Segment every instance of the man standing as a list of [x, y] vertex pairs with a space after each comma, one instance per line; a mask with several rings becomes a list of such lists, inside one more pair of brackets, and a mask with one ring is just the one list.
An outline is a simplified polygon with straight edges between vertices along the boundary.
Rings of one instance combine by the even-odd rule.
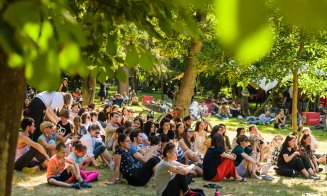
[[289, 114], [289, 110], [291, 103], [291, 97], [289, 91], [286, 89], [283, 93], [283, 98], [284, 96], [283, 102], [283, 106], [285, 110], [285, 115], [288, 116]]
[[250, 97], [250, 94], [247, 88], [243, 88], [245, 89], [241, 92], [242, 96], [242, 109], [243, 115], [251, 116], [250, 111], [248, 98]]

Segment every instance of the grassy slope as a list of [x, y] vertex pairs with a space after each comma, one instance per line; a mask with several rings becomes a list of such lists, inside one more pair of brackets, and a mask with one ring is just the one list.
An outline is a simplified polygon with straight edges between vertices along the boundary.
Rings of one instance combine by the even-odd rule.
[[[12, 192], [13, 195], [91, 195], [102, 195], [106, 194], [115, 195], [155, 195], [155, 189], [154, 180], [151, 180], [149, 184], [144, 187], [137, 187], [129, 186], [124, 179], [117, 184], [108, 186], [103, 183], [111, 178], [112, 172], [108, 169], [99, 169], [101, 175], [99, 181], [91, 184], [95, 187], [91, 189], [82, 189], [77, 191], [72, 189], [50, 186], [46, 183], [45, 172], [40, 172], [35, 174], [29, 175], [14, 171], [14, 176]], [[316, 181], [307, 180], [300, 178], [286, 178], [275, 175], [272, 168], [269, 174], [275, 177], [275, 180], [271, 182], [249, 179], [247, 183], [242, 183], [226, 181], [220, 182], [223, 188], [220, 192], [224, 195], [302, 195], [305, 193], [320, 193], [320, 195], [327, 195], [327, 188], [326, 173], [321, 173], [322, 180]], [[230, 139], [233, 139], [236, 134], [236, 128], [242, 126], [246, 128], [249, 126], [241, 124], [242, 119], [237, 119], [221, 120], [214, 117], [211, 117], [207, 120], [214, 125], [221, 123], [226, 124]], [[280, 133], [285, 136], [291, 131], [288, 129], [283, 130], [275, 129], [271, 126], [258, 126], [263, 133], [268, 142], [274, 134]], [[320, 130], [313, 130], [313, 132], [319, 142], [319, 151], [324, 151], [326, 154], [327, 144], [327, 133]], [[203, 185], [209, 183], [199, 178], [194, 178], [195, 182], [191, 184], [191, 188], [202, 188]], [[203, 188], [207, 195], [214, 195], [214, 190]], [[143, 106], [135, 106], [134, 109], [138, 112], [142, 110]]]

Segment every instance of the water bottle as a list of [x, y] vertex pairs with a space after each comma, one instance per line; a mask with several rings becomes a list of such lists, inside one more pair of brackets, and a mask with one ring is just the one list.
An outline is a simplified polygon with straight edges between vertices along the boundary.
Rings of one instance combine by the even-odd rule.
[[220, 196], [221, 195], [219, 190], [217, 189], [216, 188], [215, 195], [216, 196]]

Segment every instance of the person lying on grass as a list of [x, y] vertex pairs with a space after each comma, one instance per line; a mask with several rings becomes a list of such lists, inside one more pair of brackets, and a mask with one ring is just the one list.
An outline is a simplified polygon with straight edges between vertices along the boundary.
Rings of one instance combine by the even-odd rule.
[[[78, 164], [78, 165], [80, 169], [80, 174], [84, 181], [88, 183], [89, 182], [95, 181], [97, 180], [99, 176], [99, 172], [95, 170], [93, 171], [86, 171], [86, 169], [89, 165], [91, 162], [91, 157], [87, 156], [84, 155], [86, 155], [87, 147], [79, 143], [75, 145], [75, 151], [69, 154], [67, 158], [66, 157], [66, 162], [70, 164], [74, 164], [74, 163]], [[70, 182], [75, 180], [75, 177], [73, 176], [67, 181], [71, 181]]]
[[[62, 143], [58, 143], [56, 147], [56, 154], [50, 158], [49, 164], [48, 165], [46, 177], [49, 184], [64, 187], [79, 189], [82, 187], [87, 188], [91, 188], [92, 186], [85, 182], [80, 175], [80, 171], [79, 167], [76, 163], [65, 165], [65, 160], [67, 149], [66, 150], [66, 145]], [[67, 180], [73, 176], [75, 176], [75, 178], [77, 182], [73, 184], [66, 183]]]
[[233, 160], [236, 160], [236, 155], [234, 154], [228, 154], [224, 152], [225, 148], [224, 142], [224, 138], [221, 134], [216, 134], [212, 136], [211, 145], [208, 149], [204, 157], [203, 162], [203, 179], [205, 180], [209, 180], [215, 182], [222, 180], [225, 178], [229, 178], [233, 177], [235, 180], [240, 181], [246, 181], [246, 180], [237, 174], [235, 166]]

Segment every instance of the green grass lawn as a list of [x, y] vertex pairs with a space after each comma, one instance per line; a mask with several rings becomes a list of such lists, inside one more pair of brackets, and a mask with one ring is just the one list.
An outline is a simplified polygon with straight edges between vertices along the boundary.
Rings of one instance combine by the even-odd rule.
[[[100, 177], [98, 182], [91, 183], [94, 187], [91, 189], [86, 189], [76, 190], [65, 188], [51, 186], [47, 184], [44, 172], [39, 172], [35, 174], [29, 175], [20, 172], [14, 171], [14, 175], [12, 191], [12, 195], [36, 195], [40, 196], [45, 195], [120, 195], [118, 196], [126, 195], [130, 196], [139, 195], [155, 195], [155, 184], [153, 179], [144, 187], [137, 187], [129, 186], [125, 180], [123, 180], [114, 185], [105, 185], [105, 182], [111, 178], [112, 172], [108, 169], [100, 169]], [[295, 195], [327, 195], [327, 182], [326, 173], [320, 172], [321, 180], [317, 181], [308, 180], [301, 178], [291, 178], [276, 176], [272, 168], [268, 173], [276, 179], [271, 181], [248, 179], [248, 182], [243, 183], [231, 181], [225, 181], [218, 183], [224, 187], [221, 191], [221, 195]], [[242, 126], [247, 129], [249, 125], [241, 124], [244, 119], [232, 119], [222, 120], [215, 117], [209, 117], [206, 119], [214, 125], [221, 123], [224, 123], [227, 127], [228, 135], [231, 140], [235, 137], [237, 128]], [[291, 132], [291, 129], [274, 129], [272, 125], [264, 126], [259, 124], [258, 128], [263, 134], [266, 141], [270, 141], [274, 135], [280, 133], [285, 136]], [[327, 132], [312, 129], [313, 134], [315, 135], [319, 143], [319, 151], [327, 153]], [[210, 183], [199, 178], [195, 178], [193, 183], [189, 186], [193, 188], [202, 188], [208, 196], [214, 195], [215, 190], [203, 188], [204, 184]], [[144, 106], [132, 106], [137, 113], [143, 110]], [[160, 114], [156, 113], [156, 117]]]

